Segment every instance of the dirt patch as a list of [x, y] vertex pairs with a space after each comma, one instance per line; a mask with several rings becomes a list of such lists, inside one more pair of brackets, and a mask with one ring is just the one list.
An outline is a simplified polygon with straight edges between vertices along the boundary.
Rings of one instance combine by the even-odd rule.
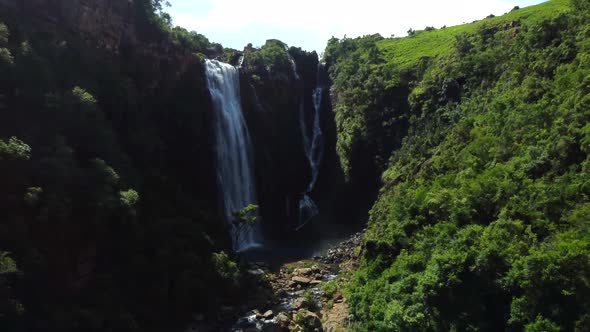
[[322, 316], [324, 317], [323, 326], [325, 332], [335, 332], [348, 331], [349, 319], [349, 311], [348, 306], [345, 300], [340, 303], [334, 303], [331, 308], [327, 308], [323, 311]]

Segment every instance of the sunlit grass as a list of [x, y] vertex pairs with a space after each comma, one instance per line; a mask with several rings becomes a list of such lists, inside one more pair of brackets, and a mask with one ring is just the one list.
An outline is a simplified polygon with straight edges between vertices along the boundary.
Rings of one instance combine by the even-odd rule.
[[392, 62], [402, 68], [407, 67], [418, 62], [421, 57], [438, 57], [448, 55], [452, 53], [454, 49], [455, 36], [465, 33], [473, 33], [480, 27], [485, 24], [498, 25], [508, 24], [514, 21], [519, 21], [522, 23], [534, 23], [540, 19], [558, 15], [561, 12], [569, 10], [569, 0], [551, 0], [547, 2], [513, 11], [502, 16], [484, 19], [473, 23], [460, 25], [432, 31], [419, 31], [415, 36], [399, 38], [390, 38], [382, 40], [378, 44], [383, 56], [388, 62]]

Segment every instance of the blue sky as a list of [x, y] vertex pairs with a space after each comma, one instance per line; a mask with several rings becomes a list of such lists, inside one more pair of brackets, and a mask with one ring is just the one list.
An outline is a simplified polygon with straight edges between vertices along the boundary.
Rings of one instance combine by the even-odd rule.
[[291, 46], [297, 46], [309, 51], [314, 50], [322, 52], [328, 39], [333, 36], [340, 38], [344, 36], [353, 37], [368, 34], [379, 33], [385, 37], [406, 35], [406, 31], [410, 28], [419, 30], [427, 26], [440, 27], [444, 25], [450, 26], [481, 19], [490, 14], [500, 15], [511, 10], [516, 5], [523, 7], [543, 2], [542, 0], [370, 0], [298, 0], [291, 1], [277, 0], [250, 0], [246, 1], [226, 0], [169, 0], [173, 7], [165, 9], [173, 17], [173, 24], [204, 34], [209, 40], [221, 43], [227, 47], [242, 49], [248, 42], [260, 47], [267, 39], [279, 39]]

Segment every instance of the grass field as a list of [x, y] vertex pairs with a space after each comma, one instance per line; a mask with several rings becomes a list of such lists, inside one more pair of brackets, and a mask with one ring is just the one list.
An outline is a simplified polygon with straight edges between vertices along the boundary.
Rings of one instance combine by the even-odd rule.
[[460, 25], [432, 31], [418, 31], [416, 35], [408, 37], [392, 38], [385, 39], [379, 42], [378, 46], [385, 58], [402, 68], [407, 67], [418, 62], [421, 57], [438, 57], [448, 55], [453, 51], [455, 36], [465, 33], [473, 33], [484, 24], [500, 25], [514, 21], [519, 21], [522, 23], [533, 23], [541, 18], [555, 16], [561, 12], [569, 10], [569, 0], [551, 0], [547, 2], [513, 11], [504, 15], [492, 18], [487, 18], [473, 23]]

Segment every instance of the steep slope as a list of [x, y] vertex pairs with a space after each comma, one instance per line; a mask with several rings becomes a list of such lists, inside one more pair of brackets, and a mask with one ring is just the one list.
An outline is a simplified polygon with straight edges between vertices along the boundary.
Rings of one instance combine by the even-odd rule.
[[326, 54], [334, 82], [335, 111], [339, 133], [338, 152], [352, 182], [358, 180], [369, 162], [373, 161], [372, 175], [383, 170], [381, 193], [370, 214], [369, 228], [364, 241], [362, 264], [348, 288], [348, 299], [360, 330], [382, 331], [517, 330], [537, 331], [586, 330], [590, 324], [590, 287], [589, 178], [590, 64], [589, 4], [584, 1], [552, 1], [537, 6], [512, 12], [506, 16], [459, 27], [420, 33], [404, 39], [386, 40], [378, 36], [330, 41]]
[[[18, 0], [0, 0], [0, 257], [0, 331], [97, 331], [118, 330], [167, 331], [184, 329], [193, 317], [200, 317], [215, 330], [231, 319], [251, 292], [263, 298], [262, 283], [251, 284], [244, 260], [232, 253], [228, 219], [221, 216], [218, 175], [221, 162], [216, 162], [215, 117], [213, 103], [204, 63], [213, 58], [235, 63], [245, 54], [238, 85], [238, 71], [224, 64], [232, 73], [231, 103], [241, 103], [250, 129], [237, 116], [242, 136], [252, 135], [260, 213], [266, 242], [305, 239], [314, 230], [293, 234], [298, 221], [298, 202], [310, 179], [309, 162], [305, 156], [299, 118], [303, 112], [313, 112], [312, 94], [317, 82], [318, 56], [273, 40], [259, 49], [248, 47], [245, 52], [222, 48], [198, 33], [172, 27], [168, 16], [162, 12], [160, 0]], [[235, 187], [246, 184], [240, 172], [223, 190], [252, 189]], [[315, 199], [330, 182], [319, 177], [324, 186], [312, 193]], [[235, 163], [229, 173], [239, 170], [245, 163]], [[235, 149], [224, 156], [228, 161], [236, 155]], [[335, 152], [331, 149], [331, 161], [336, 164]]]
[[211, 125], [211, 103], [200, 54], [219, 54], [219, 47], [200, 35], [168, 27], [155, 13], [154, 1], [5, 1], [0, 3], [0, 188], [0, 329], [7, 331], [43, 331], [168, 330], [183, 327], [195, 311], [215, 310], [223, 299], [229, 301], [240, 297], [229, 262], [212, 253], [228, 249], [229, 241], [224, 223], [218, 213]]

